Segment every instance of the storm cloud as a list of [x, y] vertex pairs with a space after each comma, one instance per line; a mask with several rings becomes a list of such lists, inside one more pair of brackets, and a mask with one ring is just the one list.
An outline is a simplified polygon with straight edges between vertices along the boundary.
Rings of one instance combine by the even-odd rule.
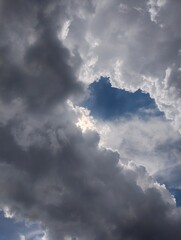
[[[52, 3], [40, 1], [33, 1], [31, 4], [27, 1], [2, 1], [1, 6], [1, 10], [2, 14], [1, 19], [1, 34], [3, 37], [0, 42], [1, 60], [0, 71], [1, 77], [0, 81], [1, 87], [1, 100], [8, 102], [21, 97], [29, 109], [39, 111], [47, 109], [54, 106], [59, 101], [65, 100], [69, 95], [75, 93], [80, 94], [82, 90], [82, 86], [80, 82], [77, 81], [73, 69], [74, 59], [66, 48], [62, 45], [57, 36], [57, 23], [61, 24], [61, 10], [60, 6], [56, 6], [56, 2]], [[77, 55], [77, 61], [81, 60]], [[49, 10], [52, 6], [54, 8]]]
[[[1, 130], [1, 159], [0, 166], [1, 176], [0, 180], [1, 194], [1, 206], [5, 211], [9, 211], [11, 215], [17, 218], [27, 218], [33, 221], [37, 221], [41, 222], [44, 228], [48, 229], [49, 239], [64, 239], [67, 237], [73, 237], [91, 239], [121, 239], [153, 239], [156, 237], [160, 239], [179, 239], [181, 234], [180, 229], [180, 210], [176, 208], [174, 199], [166, 189], [158, 184], [156, 184], [143, 167], [137, 167], [133, 163], [127, 166], [122, 164], [118, 153], [98, 147], [99, 137], [96, 132], [87, 132], [83, 134], [79, 128], [70, 123], [66, 126], [65, 124], [53, 125], [49, 120], [45, 125], [38, 129], [34, 134], [42, 133], [42, 137], [41, 146], [35, 145], [31, 142], [25, 149], [15, 140], [10, 132], [12, 126], [8, 125]], [[52, 148], [57, 144], [57, 149]]]

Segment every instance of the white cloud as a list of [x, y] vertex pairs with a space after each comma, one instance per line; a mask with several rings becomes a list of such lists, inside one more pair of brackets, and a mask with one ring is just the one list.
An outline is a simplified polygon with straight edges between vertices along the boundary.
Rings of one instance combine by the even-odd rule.
[[100, 145], [115, 150], [117, 150], [120, 154], [122, 161], [126, 163], [132, 161], [139, 165], [145, 166], [149, 174], [153, 174], [160, 170], [163, 170], [169, 167], [175, 167], [180, 161], [180, 150], [179, 146], [181, 142], [181, 137], [180, 135], [163, 116], [155, 116], [153, 115], [144, 119], [133, 115], [128, 118], [126, 117], [121, 117], [114, 121], [108, 122], [101, 120], [96, 120], [90, 115], [90, 111], [81, 107], [75, 107], [74, 109], [78, 116], [78, 120], [77, 124], [83, 131], [90, 130], [95, 130], [99, 132], [100, 136]]
[[20, 240], [49, 240], [46, 232], [42, 230], [34, 230], [36, 231], [31, 231], [25, 234], [20, 234]]
[[157, 22], [156, 19], [158, 15], [161, 8], [162, 7], [166, 4], [166, 0], [149, 0], [148, 3], [150, 16], [152, 21], [155, 22]]
[[[101, 76], [110, 76], [112, 84], [117, 87], [126, 89], [133, 92], [139, 88], [150, 93], [155, 100], [159, 108], [165, 112], [167, 118], [171, 120], [176, 129], [180, 130], [181, 114], [180, 109], [181, 93], [180, 78], [180, 56], [178, 53], [181, 47], [181, 40], [179, 20], [181, 6], [179, 1], [154, 0], [146, 1], [141, 0], [137, 1], [109, 1], [105, 0], [100, 2], [94, 2], [94, 11], [89, 14], [87, 18], [81, 20], [76, 17], [72, 20], [72, 24], [67, 38], [65, 44], [69, 49], [77, 48], [82, 60], [82, 65], [79, 77], [86, 83], [93, 81]], [[94, 41], [99, 43], [92, 47]], [[88, 40], [87, 36], [91, 36], [91, 41]], [[168, 78], [168, 68], [171, 73]], [[82, 26], [80, 33], [80, 21]], [[96, 60], [91, 65], [92, 60]], [[167, 82], [169, 82], [169, 86], [167, 88]]]
[[[98, 131], [100, 135], [100, 141], [99, 145], [108, 148], [118, 151], [122, 162], [134, 168], [137, 164], [146, 167], [148, 173], [157, 178], [158, 177], [169, 186], [179, 188], [180, 170], [180, 149], [181, 139], [180, 135], [163, 116], [156, 116], [152, 115], [150, 118], [143, 119], [133, 115], [129, 118], [121, 117], [115, 121], [109, 122], [94, 119], [90, 114], [90, 111], [81, 107], [74, 107], [72, 106], [78, 117], [77, 125], [85, 132], [91, 130]], [[147, 177], [142, 178], [142, 173], [139, 171], [138, 185], [146, 189], [150, 184], [150, 179], [146, 181]], [[153, 182], [154, 187], [159, 186]]]
[[180, 135], [170, 126], [170, 123], [161, 118], [157, 117], [150, 117], [150, 119], [144, 120], [137, 117], [133, 117], [130, 119], [121, 119], [115, 122], [105, 124], [108, 128], [107, 132], [102, 130], [102, 137], [102, 144], [118, 150], [122, 158], [126, 161], [131, 160], [135, 162], [139, 165], [145, 166], [150, 174], [152, 174], [160, 169], [172, 166], [179, 163], [180, 148], [178, 150], [178, 146], [181, 141]]
[[68, 34], [69, 30], [69, 29], [71, 22], [72, 21], [68, 20], [64, 22], [66, 23], [63, 24], [63, 26], [61, 30], [59, 34], [58, 32], [58, 35], [61, 41], [62, 39], [64, 41], [66, 38]]

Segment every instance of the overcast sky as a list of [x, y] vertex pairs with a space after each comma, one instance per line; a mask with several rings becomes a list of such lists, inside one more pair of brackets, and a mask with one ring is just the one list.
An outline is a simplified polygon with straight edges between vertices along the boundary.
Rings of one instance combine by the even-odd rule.
[[181, 84], [181, 4], [179, 0], [32, 0], [0, 0], [0, 210], [0, 240], [159, 240], [181, 240]]

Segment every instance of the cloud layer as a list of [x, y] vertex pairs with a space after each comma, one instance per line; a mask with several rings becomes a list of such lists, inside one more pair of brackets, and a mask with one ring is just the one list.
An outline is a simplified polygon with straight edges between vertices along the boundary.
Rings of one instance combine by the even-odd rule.
[[[180, 34], [178, 28], [179, 9], [180, 3], [176, 0], [172, 5], [170, 1], [134, 1], [102, 1], [98, 3], [88, 0], [83, 3], [79, 1], [51, 1], [1, 0], [0, 5], [0, 53], [0, 166], [0, 205], [7, 215], [20, 219], [27, 219], [40, 223], [47, 233], [44, 237], [49, 240], [64, 239], [110, 239], [137, 240], [170, 239], [179, 240], [181, 235], [181, 216], [180, 209], [176, 207], [175, 199], [165, 188], [154, 181], [146, 171], [144, 167], [133, 164], [123, 164], [122, 157], [118, 152], [107, 148], [99, 147], [100, 137], [99, 133], [95, 131], [83, 132], [77, 125], [78, 118], [69, 100], [76, 101], [84, 94], [84, 84], [101, 74], [109, 75], [115, 85], [132, 90], [140, 88], [149, 92], [155, 98], [158, 105], [165, 112], [167, 117], [172, 119], [175, 125], [179, 130], [180, 104], [179, 64]], [[174, 17], [169, 19], [165, 17], [168, 11], [174, 12]]]

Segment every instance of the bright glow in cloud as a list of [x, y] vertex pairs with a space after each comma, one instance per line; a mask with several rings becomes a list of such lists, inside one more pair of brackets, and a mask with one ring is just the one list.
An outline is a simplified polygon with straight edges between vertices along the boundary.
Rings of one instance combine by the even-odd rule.
[[94, 130], [98, 131], [101, 137], [100, 140], [100, 145], [109, 148], [109, 147], [119, 152], [121, 156], [121, 160], [126, 163], [126, 162], [133, 161], [139, 165], [142, 165], [146, 167], [150, 174], [153, 174], [160, 170], [170, 167], [176, 166], [180, 161], [180, 149], [179, 147], [181, 140], [180, 134], [176, 131], [173, 128], [168, 121], [167, 121], [161, 116], [152, 116], [147, 119], [141, 119], [140, 117], [132, 115], [130, 118], [125, 117], [121, 117], [114, 121], [110, 122], [105, 122], [100, 120], [96, 120], [91, 117], [89, 111], [81, 107], [81, 108], [76, 107], [76, 111], [79, 117], [77, 125], [82, 128], [83, 131], [90, 130]]
[[62, 39], [64, 41], [66, 38], [68, 34], [70, 25], [71, 24], [70, 20], [69, 20], [65, 21], [65, 22], [60, 33], [58, 35], [61, 41]]

